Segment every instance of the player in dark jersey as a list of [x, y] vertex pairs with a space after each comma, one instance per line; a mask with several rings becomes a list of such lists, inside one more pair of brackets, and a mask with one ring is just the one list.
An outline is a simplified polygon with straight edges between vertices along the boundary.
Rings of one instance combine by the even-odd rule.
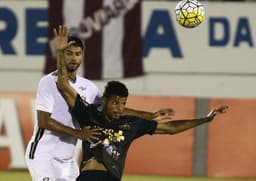
[[[206, 116], [201, 118], [193, 119], [166, 121], [168, 122], [158, 122], [155, 120], [150, 121], [148, 120], [133, 116], [127, 116], [123, 115], [128, 95], [128, 90], [125, 85], [117, 81], [110, 81], [106, 86], [103, 95], [101, 105], [88, 104], [68, 83], [65, 62], [59, 61], [58, 64], [58, 86], [69, 106], [74, 117], [78, 120], [81, 127], [90, 126], [100, 131], [102, 136], [90, 142], [84, 141], [83, 144], [83, 156], [80, 175], [77, 179], [78, 181], [85, 180], [101, 181], [105, 180], [112, 181], [117, 181], [121, 180], [126, 157], [129, 148], [132, 142], [137, 138], [147, 134], [175, 134], [211, 121], [217, 114], [224, 113], [228, 106], [222, 106], [216, 109], [214, 109]], [[62, 55], [61, 50], [56, 54], [59, 56], [58, 60], [60, 60]]]
[[65, 97], [72, 97], [73, 101], [69, 103], [73, 114], [79, 122], [81, 127], [82, 128], [89, 125], [101, 131], [101, 137], [91, 143], [84, 141], [83, 144], [83, 160], [81, 166], [81, 173], [77, 180], [96, 180], [97, 177], [100, 180], [117, 181], [121, 179], [127, 153], [127, 152], [133, 140], [146, 134], [175, 134], [186, 130], [210, 121], [219, 113], [224, 113], [227, 107], [223, 106], [213, 110], [207, 116], [198, 119], [184, 120], [175, 120], [162, 123], [155, 121], [151, 121], [133, 116], [121, 116], [124, 109], [128, 95], [128, 91], [125, 85], [116, 81], [110, 81], [105, 88], [102, 100], [102, 106], [89, 104], [85, 101], [75, 92], [71, 96], [67, 93], [72, 89], [61, 87]]

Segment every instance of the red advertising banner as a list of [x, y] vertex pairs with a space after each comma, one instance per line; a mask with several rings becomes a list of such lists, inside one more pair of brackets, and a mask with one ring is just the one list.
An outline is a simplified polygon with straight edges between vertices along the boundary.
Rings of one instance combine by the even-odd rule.
[[[250, 178], [256, 178], [256, 153], [255, 155], [256, 146], [254, 139], [256, 136], [255, 128], [256, 124], [253, 118], [256, 117], [256, 113], [254, 109], [256, 105], [256, 100], [240, 99], [211, 99], [209, 109], [216, 106], [225, 104], [229, 105], [228, 113], [222, 117], [216, 118], [216, 120], [209, 124], [208, 131], [208, 144], [207, 171], [206, 176], [211, 177]], [[192, 176], [193, 164], [194, 138], [194, 129], [175, 135], [161, 135], [145, 136], [135, 141], [132, 145], [128, 153], [125, 168], [125, 173], [182, 176]], [[24, 159], [25, 149], [33, 130], [33, 123], [35, 119], [35, 111], [34, 107], [35, 99], [35, 93], [7, 93], [1, 92], [0, 97], [0, 170], [26, 170], [26, 165]], [[129, 96], [127, 107], [148, 111], [155, 111], [160, 108], [167, 107], [175, 109], [176, 114], [174, 119], [190, 118], [195, 117], [195, 98], [183, 97], [155, 96], [133, 96]]]
[[35, 93], [1, 93], [0, 96], [0, 155], [1, 159], [0, 166], [0, 170], [23, 169], [27, 168], [26, 167], [24, 159], [25, 147], [29, 140], [32, 133], [33, 128], [34, 112], [34, 101]]
[[[146, 136], [136, 140], [129, 151], [125, 170], [126, 173], [141, 173], [147, 174], [151, 173], [155, 174], [172, 175], [192, 175], [192, 162], [193, 140], [193, 130], [172, 136]], [[0, 170], [26, 169], [24, 158], [25, 149], [33, 130], [33, 122], [35, 118], [34, 101], [35, 97], [35, 93], [1, 93], [0, 96], [0, 145], [0, 155], [1, 159], [0, 166]], [[129, 107], [147, 111], [155, 111], [160, 108], [167, 107], [174, 108], [177, 112], [176, 117], [194, 117], [194, 98], [175, 98], [159, 96], [130, 96], [127, 105]], [[154, 167], [152, 167], [152, 163], [154, 163]]]

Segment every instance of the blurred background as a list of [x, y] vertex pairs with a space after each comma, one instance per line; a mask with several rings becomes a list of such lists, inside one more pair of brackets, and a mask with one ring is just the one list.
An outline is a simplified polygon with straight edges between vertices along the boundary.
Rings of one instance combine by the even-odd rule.
[[[39, 79], [45, 74], [55, 70], [56, 64], [51, 49], [52, 29], [60, 24], [65, 24], [72, 29], [72, 33], [81, 36], [85, 41], [85, 58], [83, 64], [79, 70], [79, 74], [94, 81], [102, 91], [107, 80], [113, 79], [123, 81], [128, 87], [131, 94], [128, 100], [128, 107], [149, 111], [154, 111], [161, 108], [168, 107], [173, 108], [176, 113], [173, 119], [190, 118], [204, 116], [212, 108], [224, 104], [229, 106], [228, 113], [218, 117], [213, 122], [179, 134], [170, 136], [145, 136], [135, 141], [128, 154], [125, 169], [125, 175], [145, 175], [164, 176], [167, 181], [174, 177], [191, 178], [256, 180], [256, 119], [256, 84], [256, 61], [255, 57], [256, 27], [256, 1], [251, 0], [241, 1], [198, 1], [205, 5], [205, 19], [197, 28], [187, 29], [176, 23], [174, 10], [178, 1], [150, 0], [137, 1], [111, 0], [0, 0], [0, 157], [0, 180], [6, 180], [6, 176], [18, 171], [29, 180], [24, 159], [24, 151], [32, 133], [35, 116], [35, 94]], [[100, 13], [104, 7], [110, 9], [104, 21], [99, 21]], [[80, 153], [78, 145], [77, 154], [78, 159]]]

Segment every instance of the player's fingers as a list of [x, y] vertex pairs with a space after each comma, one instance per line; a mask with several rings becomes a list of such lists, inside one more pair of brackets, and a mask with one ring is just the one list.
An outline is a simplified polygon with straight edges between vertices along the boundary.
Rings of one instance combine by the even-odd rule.
[[157, 112], [163, 113], [172, 112], [172, 110], [170, 109], [162, 109]]
[[99, 140], [99, 137], [91, 135], [89, 139], [92, 140]]
[[63, 36], [63, 26], [61, 25], [59, 25], [59, 35], [62, 36]]
[[165, 116], [161, 119], [172, 119], [172, 116], [168, 115], [169, 116]]
[[64, 25], [63, 28], [63, 36], [67, 36], [68, 34], [68, 30], [67, 26]]
[[56, 28], [53, 29], [54, 37], [55, 37], [59, 36], [58, 35]]
[[97, 129], [92, 127], [93, 126], [86, 126], [82, 129], [85, 130], [92, 130]]
[[85, 140], [89, 142], [89, 143], [93, 143], [93, 141], [89, 138]]
[[218, 109], [217, 110], [222, 113], [225, 113], [227, 108], [229, 107], [225, 105], [226, 106], [222, 106]]
[[157, 115], [159, 116], [155, 116], [161, 119], [168, 119], [172, 118], [173, 114], [168, 113], [165, 113], [161, 114]]
[[98, 131], [99, 133], [100, 129], [96, 128], [91, 128], [90, 126], [90, 130], [94, 131]]
[[75, 43], [75, 41], [72, 41], [68, 42], [68, 46], [67, 44], [68, 47]]
[[223, 110], [225, 111], [229, 108], [226, 104], [224, 107], [223, 105]]
[[162, 113], [162, 114], [167, 115], [174, 115], [176, 113], [173, 111], [170, 111], [166, 112]]
[[165, 109], [164, 112], [168, 112], [171, 113], [176, 112], [174, 110], [169, 108], [170, 109]]
[[58, 27], [58, 32], [60, 36], [61, 34], [62, 30], [61, 32], [62, 26], [60, 24]]
[[161, 115], [174, 115], [174, 110], [170, 109], [163, 109], [165, 110], [160, 110], [158, 113]]
[[102, 135], [102, 133], [98, 131], [94, 131], [90, 133], [93, 135], [97, 135], [96, 136]]

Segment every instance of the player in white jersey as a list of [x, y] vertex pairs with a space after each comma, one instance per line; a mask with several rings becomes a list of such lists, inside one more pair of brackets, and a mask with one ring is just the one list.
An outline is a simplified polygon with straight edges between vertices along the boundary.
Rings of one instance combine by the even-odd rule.
[[[90, 132], [86, 129], [80, 130], [78, 123], [71, 117], [68, 106], [59, 91], [56, 85], [57, 80], [57, 76], [56, 72], [52, 72], [41, 79], [39, 83], [36, 98], [37, 119], [34, 127], [34, 131], [30, 141], [27, 147], [25, 157], [27, 165], [33, 181], [41, 180], [66, 180], [70, 181], [75, 180], [79, 173], [79, 171], [76, 160], [74, 159], [74, 155], [77, 138], [84, 140], [89, 140], [95, 138], [93, 137], [98, 135], [95, 129]], [[65, 53], [65, 58], [67, 63], [67, 67], [69, 71], [70, 84], [76, 91], [80, 92], [87, 101], [91, 103], [96, 103], [100, 100], [101, 94], [99, 90], [95, 84], [89, 80], [78, 76], [76, 72], [81, 63], [83, 55], [83, 44], [81, 40], [75, 37], [69, 37], [69, 41], [75, 42], [72, 46], [67, 49]]]
[[[66, 102], [58, 90], [56, 82], [57, 80], [57, 76], [56, 71], [43, 77], [39, 83], [37, 92], [36, 101], [37, 119], [32, 137], [27, 147], [25, 157], [28, 168], [33, 181], [40, 181], [44, 180], [55, 181], [74, 181], [79, 174], [79, 170], [74, 155], [77, 138], [91, 142], [93, 139], [97, 139], [99, 133], [97, 129], [92, 129], [84, 128], [80, 130], [78, 123], [72, 119]], [[64, 51], [64, 59], [65, 59], [71, 86], [89, 103], [96, 103], [100, 102], [101, 94], [96, 85], [90, 81], [77, 75], [77, 70], [81, 63], [83, 56], [83, 44], [79, 38], [67, 36], [68, 30], [60, 25], [59, 30], [64, 36], [64, 40], [66, 36], [70, 45]], [[125, 114], [138, 115], [146, 119], [153, 119], [159, 117], [173, 114], [173, 110], [169, 109], [161, 109], [153, 113], [129, 109], [125, 108]], [[63, 40], [63, 37], [55, 37], [55, 44]]]

